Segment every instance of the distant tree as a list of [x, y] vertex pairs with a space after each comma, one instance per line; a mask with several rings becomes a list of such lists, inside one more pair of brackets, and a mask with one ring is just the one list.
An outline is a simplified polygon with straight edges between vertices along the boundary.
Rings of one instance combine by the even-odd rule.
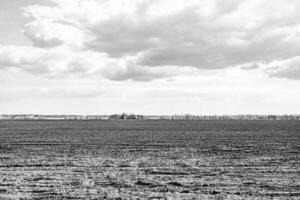
[[127, 119], [129, 119], [133, 120], [137, 119], [137, 116], [133, 114], [129, 114], [127, 117]]
[[126, 113], [122, 113], [124, 114], [121, 114], [120, 119], [127, 119], [127, 117], [128, 117]]
[[116, 114], [112, 114], [114, 115], [110, 115], [109, 118], [110, 119], [120, 119], [120, 115]]

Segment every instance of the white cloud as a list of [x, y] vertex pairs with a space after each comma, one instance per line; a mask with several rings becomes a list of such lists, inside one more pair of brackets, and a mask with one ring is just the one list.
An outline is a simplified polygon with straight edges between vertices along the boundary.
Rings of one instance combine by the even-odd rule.
[[[298, 9], [300, 5], [299, 1], [293, 0], [289, 1], [277, 0], [267, 3], [261, 0], [245, 1], [232, 0], [224, 2], [219, 0], [192, 1], [176, 0], [155, 0], [150, 2], [145, 0], [125, 0], [121, 2], [117, 0], [51, 0], [56, 4], [52, 6], [33, 5], [23, 8], [27, 16], [33, 17], [33, 21], [27, 24], [22, 32], [33, 42], [34, 46], [10, 46], [1, 48], [0, 64], [4, 66], [20, 66], [23, 70], [54, 75], [64, 73], [91, 74], [97, 72], [103, 77], [115, 80], [139, 80], [146, 81], [174, 76], [180, 67], [190, 66], [205, 69], [214, 69], [230, 67], [240, 65], [246, 68], [257, 63], [271, 63], [276, 60], [283, 61], [299, 55], [300, 49], [300, 26]], [[276, 77], [295, 78], [288, 74], [297, 71], [297, 67], [290, 68]], [[172, 71], [169, 66], [177, 66]], [[132, 63], [128, 65], [128, 57]]]
[[264, 67], [265, 72], [271, 77], [284, 78], [298, 80], [300, 80], [300, 56], [298, 56], [285, 60], [275, 61], [267, 64]]
[[63, 44], [67, 44], [71, 46], [80, 46], [84, 36], [83, 32], [77, 28], [71, 25], [63, 24], [55, 22], [50, 22], [39, 20], [40, 21], [35, 21], [27, 24], [24, 30], [23, 31], [26, 36], [31, 40], [33, 41], [34, 45], [41, 47], [50, 47], [59, 46]]
[[[144, 81], [148, 81], [179, 75], [183, 72], [178, 68], [174, 67], [152, 68], [136, 65], [134, 61], [130, 61], [130, 58], [118, 59], [111, 58], [104, 54], [87, 50], [84, 51], [72, 49], [64, 46], [47, 49], [29, 46], [0, 46], [0, 70], [6, 70], [12, 68], [18, 71], [24, 71], [34, 75], [42, 75], [48, 77], [57, 78], [75, 76], [80, 77], [85, 76], [93, 78], [104, 78], [117, 81], [129, 80]], [[188, 71], [188, 69], [183, 71]]]
[[[300, 77], [299, 71], [300, 33], [300, 0], [275, 0], [271, 1], [257, 0], [187, 0], [50, 0], [54, 3], [47, 6], [33, 5], [25, 7], [23, 11], [30, 21], [23, 27], [23, 33], [32, 42], [29, 46], [0, 45], [0, 91], [1, 101], [6, 103], [0, 109], [24, 110], [23, 105], [34, 110], [52, 111], [54, 107], [67, 112], [75, 108], [79, 111], [94, 113], [96, 107], [99, 112], [116, 112], [120, 111], [137, 112], [170, 113], [174, 112], [187, 113], [243, 113], [247, 112], [260, 113], [274, 112], [278, 113], [291, 112], [300, 107], [299, 95], [296, 95]], [[32, 89], [37, 85], [45, 89]], [[69, 84], [72, 89], [65, 86]], [[42, 102], [50, 106], [44, 106]]]
[[[140, 68], [150, 66], [160, 67], [165, 66], [191, 66], [206, 69], [222, 68], [239, 65], [247, 65], [254, 62], [270, 62], [274, 60], [291, 58], [298, 55], [300, 51], [300, 29], [299, 14], [300, 4], [298, 0], [291, 0], [287, 2], [283, 0], [276, 0], [269, 2], [259, 0], [247, 1], [231, 0], [226, 2], [219, 0], [190, 1], [178, 0], [155, 0], [150, 2], [145, 0], [126, 0], [122, 1], [116, 0], [87, 0], [83, 1], [75, 0], [53, 0], [57, 5], [52, 7], [40, 6], [36, 5], [25, 8], [26, 13], [34, 17], [35, 21], [26, 26], [25, 33], [37, 46], [56, 46], [64, 44], [73, 45], [106, 54], [111, 57], [121, 60], [128, 56], [135, 56], [135, 61]], [[142, 74], [136, 72], [136, 76]], [[120, 74], [126, 73], [121, 70]]]

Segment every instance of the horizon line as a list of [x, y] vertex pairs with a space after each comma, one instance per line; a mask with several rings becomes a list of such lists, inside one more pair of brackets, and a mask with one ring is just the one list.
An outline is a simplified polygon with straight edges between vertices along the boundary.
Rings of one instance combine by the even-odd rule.
[[124, 115], [122, 114], [129, 115], [134, 115], [153, 116], [176, 116], [174, 115], [180, 116], [184, 116], [188, 115], [193, 116], [246, 116], [244, 115], [253, 116], [268, 116], [272, 115], [279, 116], [287, 116], [285, 115], [294, 116], [299, 116], [300, 114], [300, 113], [288, 114], [287, 113], [283, 114], [274, 114], [270, 113], [266, 114], [252, 114], [248, 113], [230, 114], [195, 114], [187, 113], [183, 114], [179, 113], [169, 114], [149, 114], [133, 113], [129, 113], [124, 112], [120, 113], [104, 114], [50, 114], [32, 113], [0, 113], [0, 115], [47, 115], [49, 116], [60, 115], [87, 116], [103, 116], [120, 115]]

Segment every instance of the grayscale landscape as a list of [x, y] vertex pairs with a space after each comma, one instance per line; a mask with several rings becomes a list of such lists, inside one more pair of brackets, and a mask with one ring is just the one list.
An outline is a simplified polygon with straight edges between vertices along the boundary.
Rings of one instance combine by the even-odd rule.
[[99, 121], [0, 121], [0, 199], [149, 199], [300, 199], [300, 121], [263, 121], [181, 120], [101, 120]]
[[0, 200], [195, 200], [300, 200], [300, 0], [0, 0]]

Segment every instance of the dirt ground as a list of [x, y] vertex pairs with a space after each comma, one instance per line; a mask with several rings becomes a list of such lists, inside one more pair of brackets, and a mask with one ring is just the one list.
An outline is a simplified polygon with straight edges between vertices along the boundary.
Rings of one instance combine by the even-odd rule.
[[0, 121], [0, 199], [129, 199], [300, 199], [300, 121], [132, 121]]

